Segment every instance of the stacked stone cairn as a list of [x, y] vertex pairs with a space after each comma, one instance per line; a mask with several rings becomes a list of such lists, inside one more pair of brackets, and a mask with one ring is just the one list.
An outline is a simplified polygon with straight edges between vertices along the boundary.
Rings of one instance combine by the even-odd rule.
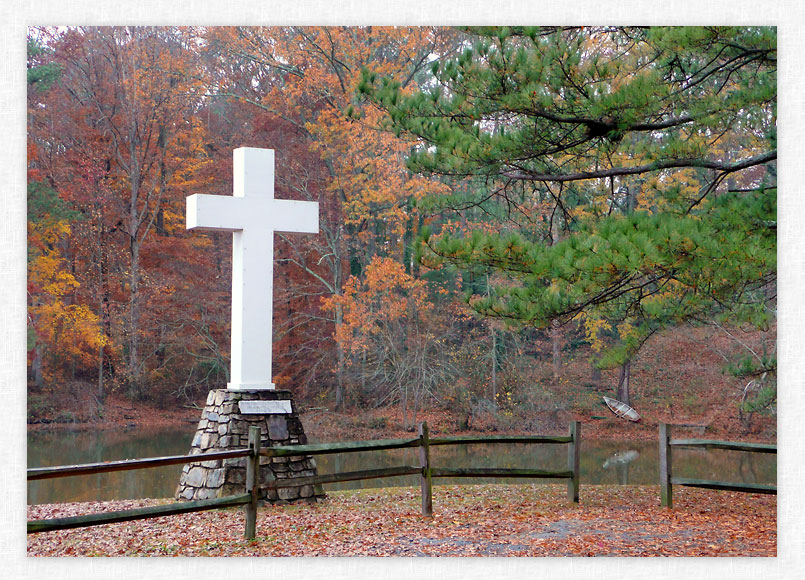
[[[261, 448], [300, 444], [306, 444], [307, 440], [290, 391], [251, 391], [237, 392], [220, 389], [210, 391], [189, 454], [247, 448], [248, 444], [248, 434], [250, 426], [258, 426], [261, 431]], [[245, 493], [246, 457], [192, 463], [184, 466], [175, 495], [176, 500], [183, 501], [207, 499]], [[315, 459], [309, 456], [260, 457], [259, 485], [263, 485], [273, 479], [279, 480], [297, 477], [313, 476], [317, 474]], [[260, 500], [265, 502], [280, 503], [299, 501], [315, 501], [325, 498], [321, 486], [301, 485], [273, 490], [261, 490]], [[239, 407], [240, 401], [290, 401], [292, 413], [282, 414], [243, 414]]]

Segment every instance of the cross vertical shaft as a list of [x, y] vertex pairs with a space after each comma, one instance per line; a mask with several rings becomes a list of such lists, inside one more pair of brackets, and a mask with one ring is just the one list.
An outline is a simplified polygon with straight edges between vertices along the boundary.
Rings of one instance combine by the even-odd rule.
[[275, 231], [307, 233], [318, 233], [318, 203], [274, 199], [274, 151], [269, 149], [239, 148], [233, 151], [233, 196], [195, 194], [187, 198], [187, 229], [229, 231], [233, 234], [232, 284], [231, 370], [228, 390], [238, 391], [274, 389], [272, 377], [273, 267], [273, 236]]

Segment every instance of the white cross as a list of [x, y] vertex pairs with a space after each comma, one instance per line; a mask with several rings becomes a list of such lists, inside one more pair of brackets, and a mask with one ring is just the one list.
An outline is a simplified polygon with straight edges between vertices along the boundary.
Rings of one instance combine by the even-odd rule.
[[309, 233], [318, 233], [318, 203], [274, 199], [274, 149], [238, 148], [233, 151], [234, 196], [194, 194], [186, 198], [186, 229], [233, 231], [231, 357], [231, 374], [227, 389], [233, 391], [275, 389], [272, 377], [273, 254], [274, 231]]

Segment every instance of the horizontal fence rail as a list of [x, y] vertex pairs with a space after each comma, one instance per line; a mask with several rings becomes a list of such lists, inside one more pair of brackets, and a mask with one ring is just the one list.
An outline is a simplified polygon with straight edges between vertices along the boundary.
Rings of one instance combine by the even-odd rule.
[[421, 467], [407, 466], [396, 467], [329, 474], [281, 479], [277, 479], [262, 485], [261, 489], [275, 489], [305, 485], [315, 485], [320, 484], [373, 479], [398, 476], [414, 475], [422, 473]]
[[673, 447], [698, 448], [730, 450], [777, 454], [777, 446], [772, 444], [745, 443], [739, 442], [722, 441], [695, 439], [671, 439], [668, 444]]
[[184, 503], [179, 503], [120, 511], [106, 512], [70, 517], [28, 521], [27, 533], [33, 533], [69, 529], [144, 519], [195, 512], [199, 511], [244, 505], [251, 501], [251, 493]]
[[566, 444], [574, 442], [572, 436], [546, 436], [542, 435], [528, 436], [512, 436], [503, 435], [499, 436], [459, 436], [435, 437], [430, 439], [430, 446], [465, 444], [495, 444], [499, 443], [516, 444]]
[[[420, 437], [415, 438], [326, 443], [270, 447], [262, 449], [261, 454], [265, 456], [274, 457], [297, 455], [314, 455], [408, 448], [420, 447]], [[573, 441], [572, 436], [457, 436], [429, 438], [429, 446], [465, 444], [494, 444], [498, 443], [519, 444], [567, 444]]]
[[[45, 479], [138, 469], [144, 469], [176, 464], [194, 463], [219, 459], [247, 457], [247, 480], [246, 493], [191, 502], [181, 502], [135, 509], [91, 514], [77, 516], [27, 521], [27, 534], [92, 526], [175, 515], [200, 511], [238, 506], [246, 506], [246, 538], [253, 539], [256, 515], [256, 486], [254, 482], [259, 456], [260, 429], [252, 426], [249, 433], [250, 448], [176, 456], [171, 456], [77, 465], [27, 469], [27, 477], [28, 481]], [[252, 481], [250, 486], [250, 472]]]
[[495, 477], [518, 478], [560, 478], [565, 479], [573, 477], [573, 472], [568, 470], [564, 471], [550, 471], [534, 469], [498, 468], [432, 468], [432, 477]]
[[348, 442], [341, 442], [271, 447], [262, 449], [260, 453], [264, 456], [275, 457], [302, 455], [316, 455], [393, 449], [417, 447], [421, 444], [419, 438], [409, 438], [407, 439], [394, 439]]
[[737, 483], [695, 479], [685, 478], [675, 478], [671, 477], [671, 485], [680, 485], [684, 486], [718, 490], [735, 491], [766, 494], [777, 494], [777, 486], [765, 484]]
[[727, 450], [733, 450], [760, 453], [777, 453], [777, 446], [772, 444], [749, 443], [698, 439], [671, 439], [672, 426], [662, 423], [659, 427], [659, 455], [661, 498], [661, 506], [673, 508], [673, 497], [672, 486], [677, 485], [707, 489], [767, 494], [778, 494], [776, 485], [728, 482], [699, 479], [673, 477], [672, 448], [697, 448]]
[[[132, 459], [117, 461], [67, 466], [48, 467], [27, 469], [27, 481], [83, 475], [129, 470], [150, 468], [178, 464], [182, 464], [199, 461], [200, 454], [193, 455], [170, 456], [140, 459]], [[204, 453], [202, 461], [244, 457], [248, 457], [252, 451], [246, 449]]]

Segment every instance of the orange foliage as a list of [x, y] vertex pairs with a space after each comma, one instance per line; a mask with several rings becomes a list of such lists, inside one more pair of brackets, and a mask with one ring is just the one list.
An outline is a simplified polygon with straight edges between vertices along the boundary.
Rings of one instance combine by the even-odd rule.
[[340, 205], [344, 223], [360, 230], [364, 242], [369, 234], [366, 221], [383, 225], [386, 234], [401, 243], [406, 221], [412, 216], [409, 201], [443, 186], [429, 180], [409, 175], [402, 161], [411, 144], [377, 128], [381, 112], [356, 101], [354, 95], [363, 68], [369, 66], [375, 71], [405, 79], [413, 87], [413, 73], [424, 66], [432, 53], [444, 49], [446, 38], [443, 31], [424, 27], [307, 27], [257, 28], [223, 28], [210, 30], [209, 37], [227, 46], [229, 55], [249, 58], [261, 65], [249, 69], [253, 83], [263, 84], [248, 101], [275, 117], [289, 123], [306, 136], [309, 149], [323, 161], [327, 170], [326, 194]]
[[323, 300], [325, 310], [333, 311], [339, 305], [343, 312], [343, 323], [336, 328], [335, 336], [337, 341], [346, 352], [357, 353], [370, 349], [370, 340], [382, 332], [386, 332], [396, 324], [411, 321], [433, 310], [433, 304], [427, 300], [425, 282], [414, 278], [406, 272], [400, 264], [392, 259], [375, 257], [367, 268], [363, 279], [352, 276], [345, 284], [343, 295], [335, 295]]

